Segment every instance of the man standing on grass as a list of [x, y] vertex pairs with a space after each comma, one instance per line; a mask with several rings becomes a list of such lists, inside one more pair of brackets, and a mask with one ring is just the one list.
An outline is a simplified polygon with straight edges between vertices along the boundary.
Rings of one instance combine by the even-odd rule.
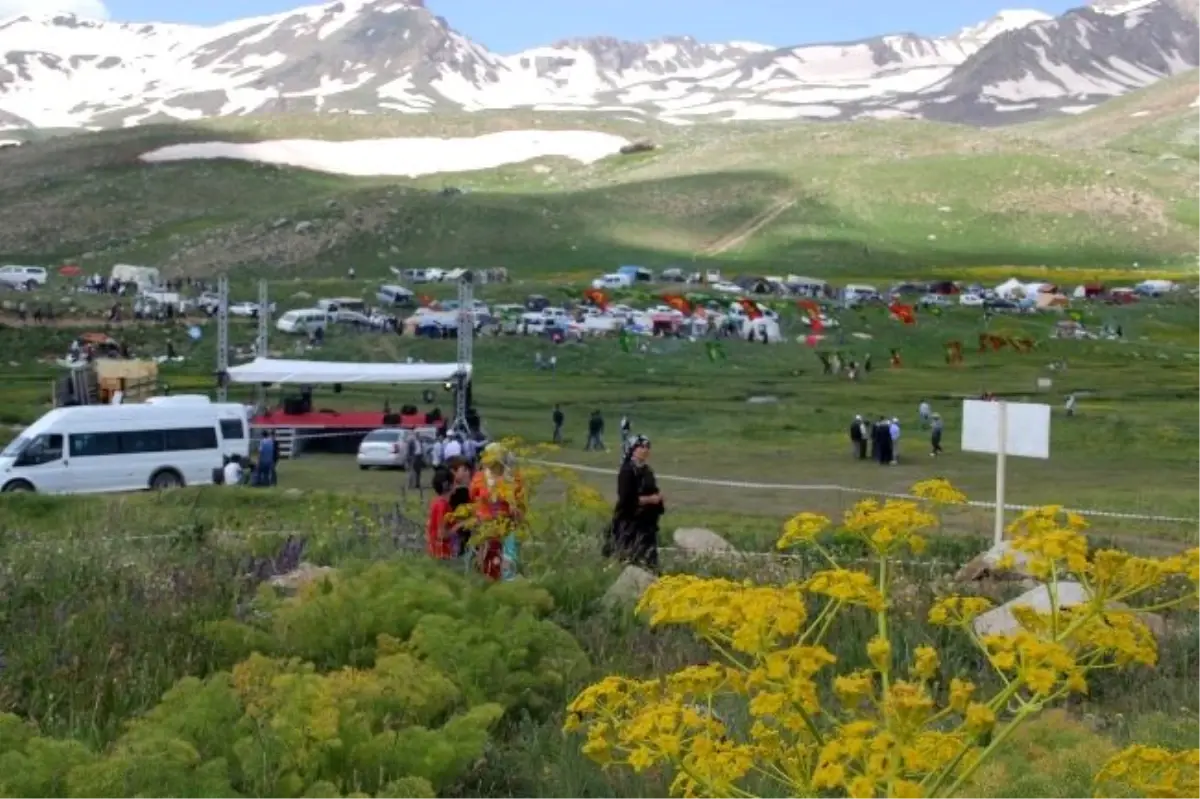
[[943, 452], [941, 442], [943, 431], [943, 423], [940, 415], [936, 413], [932, 415], [931, 434], [931, 457], [935, 457], [939, 455]]
[[585, 446], [585, 451], [599, 450], [608, 451], [602, 440], [602, 436], [604, 431], [604, 420], [600, 410], [594, 410], [590, 416], [588, 422], [588, 434]]
[[929, 425], [931, 417], [931, 407], [927, 400], [923, 399], [919, 402], [918, 410], [921, 429], [924, 429]]
[[267, 430], [259, 443], [256, 484], [265, 487], [273, 487], [276, 483], [276, 467], [277, 447], [273, 431]]
[[850, 426], [849, 435], [852, 446], [852, 453], [859, 459], [864, 459], [866, 455], [866, 441], [863, 435], [862, 422], [862, 415], [856, 415]]
[[444, 462], [448, 464], [455, 459], [461, 459], [463, 455], [463, 447], [459, 437], [458, 433], [451, 433], [446, 439], [443, 450], [443, 456]]
[[552, 412], [553, 429], [552, 442], [556, 445], [561, 445], [563, 442], [562, 429], [565, 419], [564, 413], [562, 411], [559, 404], [556, 403]]
[[422, 491], [421, 480], [421, 474], [423, 467], [423, 447], [419, 437], [414, 431], [410, 431], [405, 444], [405, 465], [408, 475], [408, 488]]

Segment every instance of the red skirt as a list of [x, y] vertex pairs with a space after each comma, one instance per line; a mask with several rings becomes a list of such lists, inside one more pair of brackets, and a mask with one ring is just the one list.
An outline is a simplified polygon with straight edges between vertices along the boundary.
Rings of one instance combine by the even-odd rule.
[[484, 576], [491, 580], [498, 581], [502, 574], [502, 541], [497, 538], [492, 538], [482, 544], [479, 551], [480, 569]]

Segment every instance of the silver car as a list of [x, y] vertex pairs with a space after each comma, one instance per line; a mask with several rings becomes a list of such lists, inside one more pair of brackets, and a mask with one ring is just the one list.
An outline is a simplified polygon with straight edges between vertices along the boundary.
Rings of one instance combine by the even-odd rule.
[[406, 447], [411, 431], [398, 428], [381, 428], [373, 431], [366, 435], [360, 445], [357, 455], [358, 468], [365, 470], [372, 467], [385, 468], [404, 468], [406, 463]]

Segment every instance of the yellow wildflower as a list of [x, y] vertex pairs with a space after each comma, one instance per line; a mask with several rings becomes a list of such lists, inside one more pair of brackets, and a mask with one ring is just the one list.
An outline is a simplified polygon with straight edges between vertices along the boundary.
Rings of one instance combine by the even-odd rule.
[[940, 599], [933, 604], [928, 615], [928, 619], [931, 624], [939, 626], [964, 626], [970, 623], [978, 616], [992, 607], [991, 601], [983, 597], [950, 596]]
[[872, 695], [874, 690], [874, 677], [870, 671], [858, 671], [850, 674], [836, 677], [833, 684], [834, 691], [843, 704], [850, 706], [856, 705], [864, 699]]
[[1096, 796], [1124, 795], [1126, 791], [1115, 790], [1121, 787], [1129, 789], [1140, 795], [1158, 797], [1194, 797], [1200, 795], [1200, 750], [1194, 749], [1173, 752], [1162, 748], [1137, 745], [1128, 748], [1109, 759], [1096, 776], [1094, 783]]
[[824, 516], [807, 512], [803, 512], [794, 516], [785, 523], [782, 535], [775, 545], [781, 550], [790, 548], [799, 544], [813, 542], [830, 524], [830, 520]]
[[867, 651], [868, 657], [877, 670], [881, 672], [886, 672], [890, 670], [890, 663], [892, 648], [889, 641], [879, 636], [875, 636], [867, 643]]
[[964, 717], [964, 727], [972, 734], [979, 735], [990, 731], [994, 726], [996, 721], [994, 712], [987, 706], [973, 701], [967, 708]]
[[913, 485], [911, 489], [913, 495], [939, 505], [953, 505], [964, 504], [967, 500], [966, 495], [957, 490], [948, 480], [938, 478], [921, 481]]
[[884, 609], [885, 601], [870, 575], [863, 572], [844, 569], [834, 569], [815, 573], [802, 586], [808, 592], [827, 596], [833, 599], [853, 605], [860, 605], [876, 611]]
[[949, 696], [949, 703], [951, 708], [961, 713], [965, 711], [967, 706], [968, 702], [976, 689], [975, 685], [969, 681], [962, 680], [958, 678], [953, 678], [950, 683]]
[[912, 671], [917, 678], [924, 680], [932, 679], [936, 675], [940, 662], [937, 651], [931, 646], [921, 646], [916, 649]]

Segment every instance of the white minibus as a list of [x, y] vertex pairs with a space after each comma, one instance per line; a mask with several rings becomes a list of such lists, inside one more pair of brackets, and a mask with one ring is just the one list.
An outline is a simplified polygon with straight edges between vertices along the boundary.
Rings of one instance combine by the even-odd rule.
[[212, 484], [214, 471], [223, 467], [226, 455], [249, 456], [249, 439], [246, 409], [239, 404], [186, 401], [117, 405], [98, 405], [58, 408], [45, 414], [0, 452], [0, 492], [33, 491], [44, 493], [93, 493]]
[[291, 310], [283, 314], [277, 322], [276, 327], [279, 331], [291, 334], [311, 332], [319, 328], [324, 329], [330, 320], [330, 314], [324, 310], [316, 308]]

